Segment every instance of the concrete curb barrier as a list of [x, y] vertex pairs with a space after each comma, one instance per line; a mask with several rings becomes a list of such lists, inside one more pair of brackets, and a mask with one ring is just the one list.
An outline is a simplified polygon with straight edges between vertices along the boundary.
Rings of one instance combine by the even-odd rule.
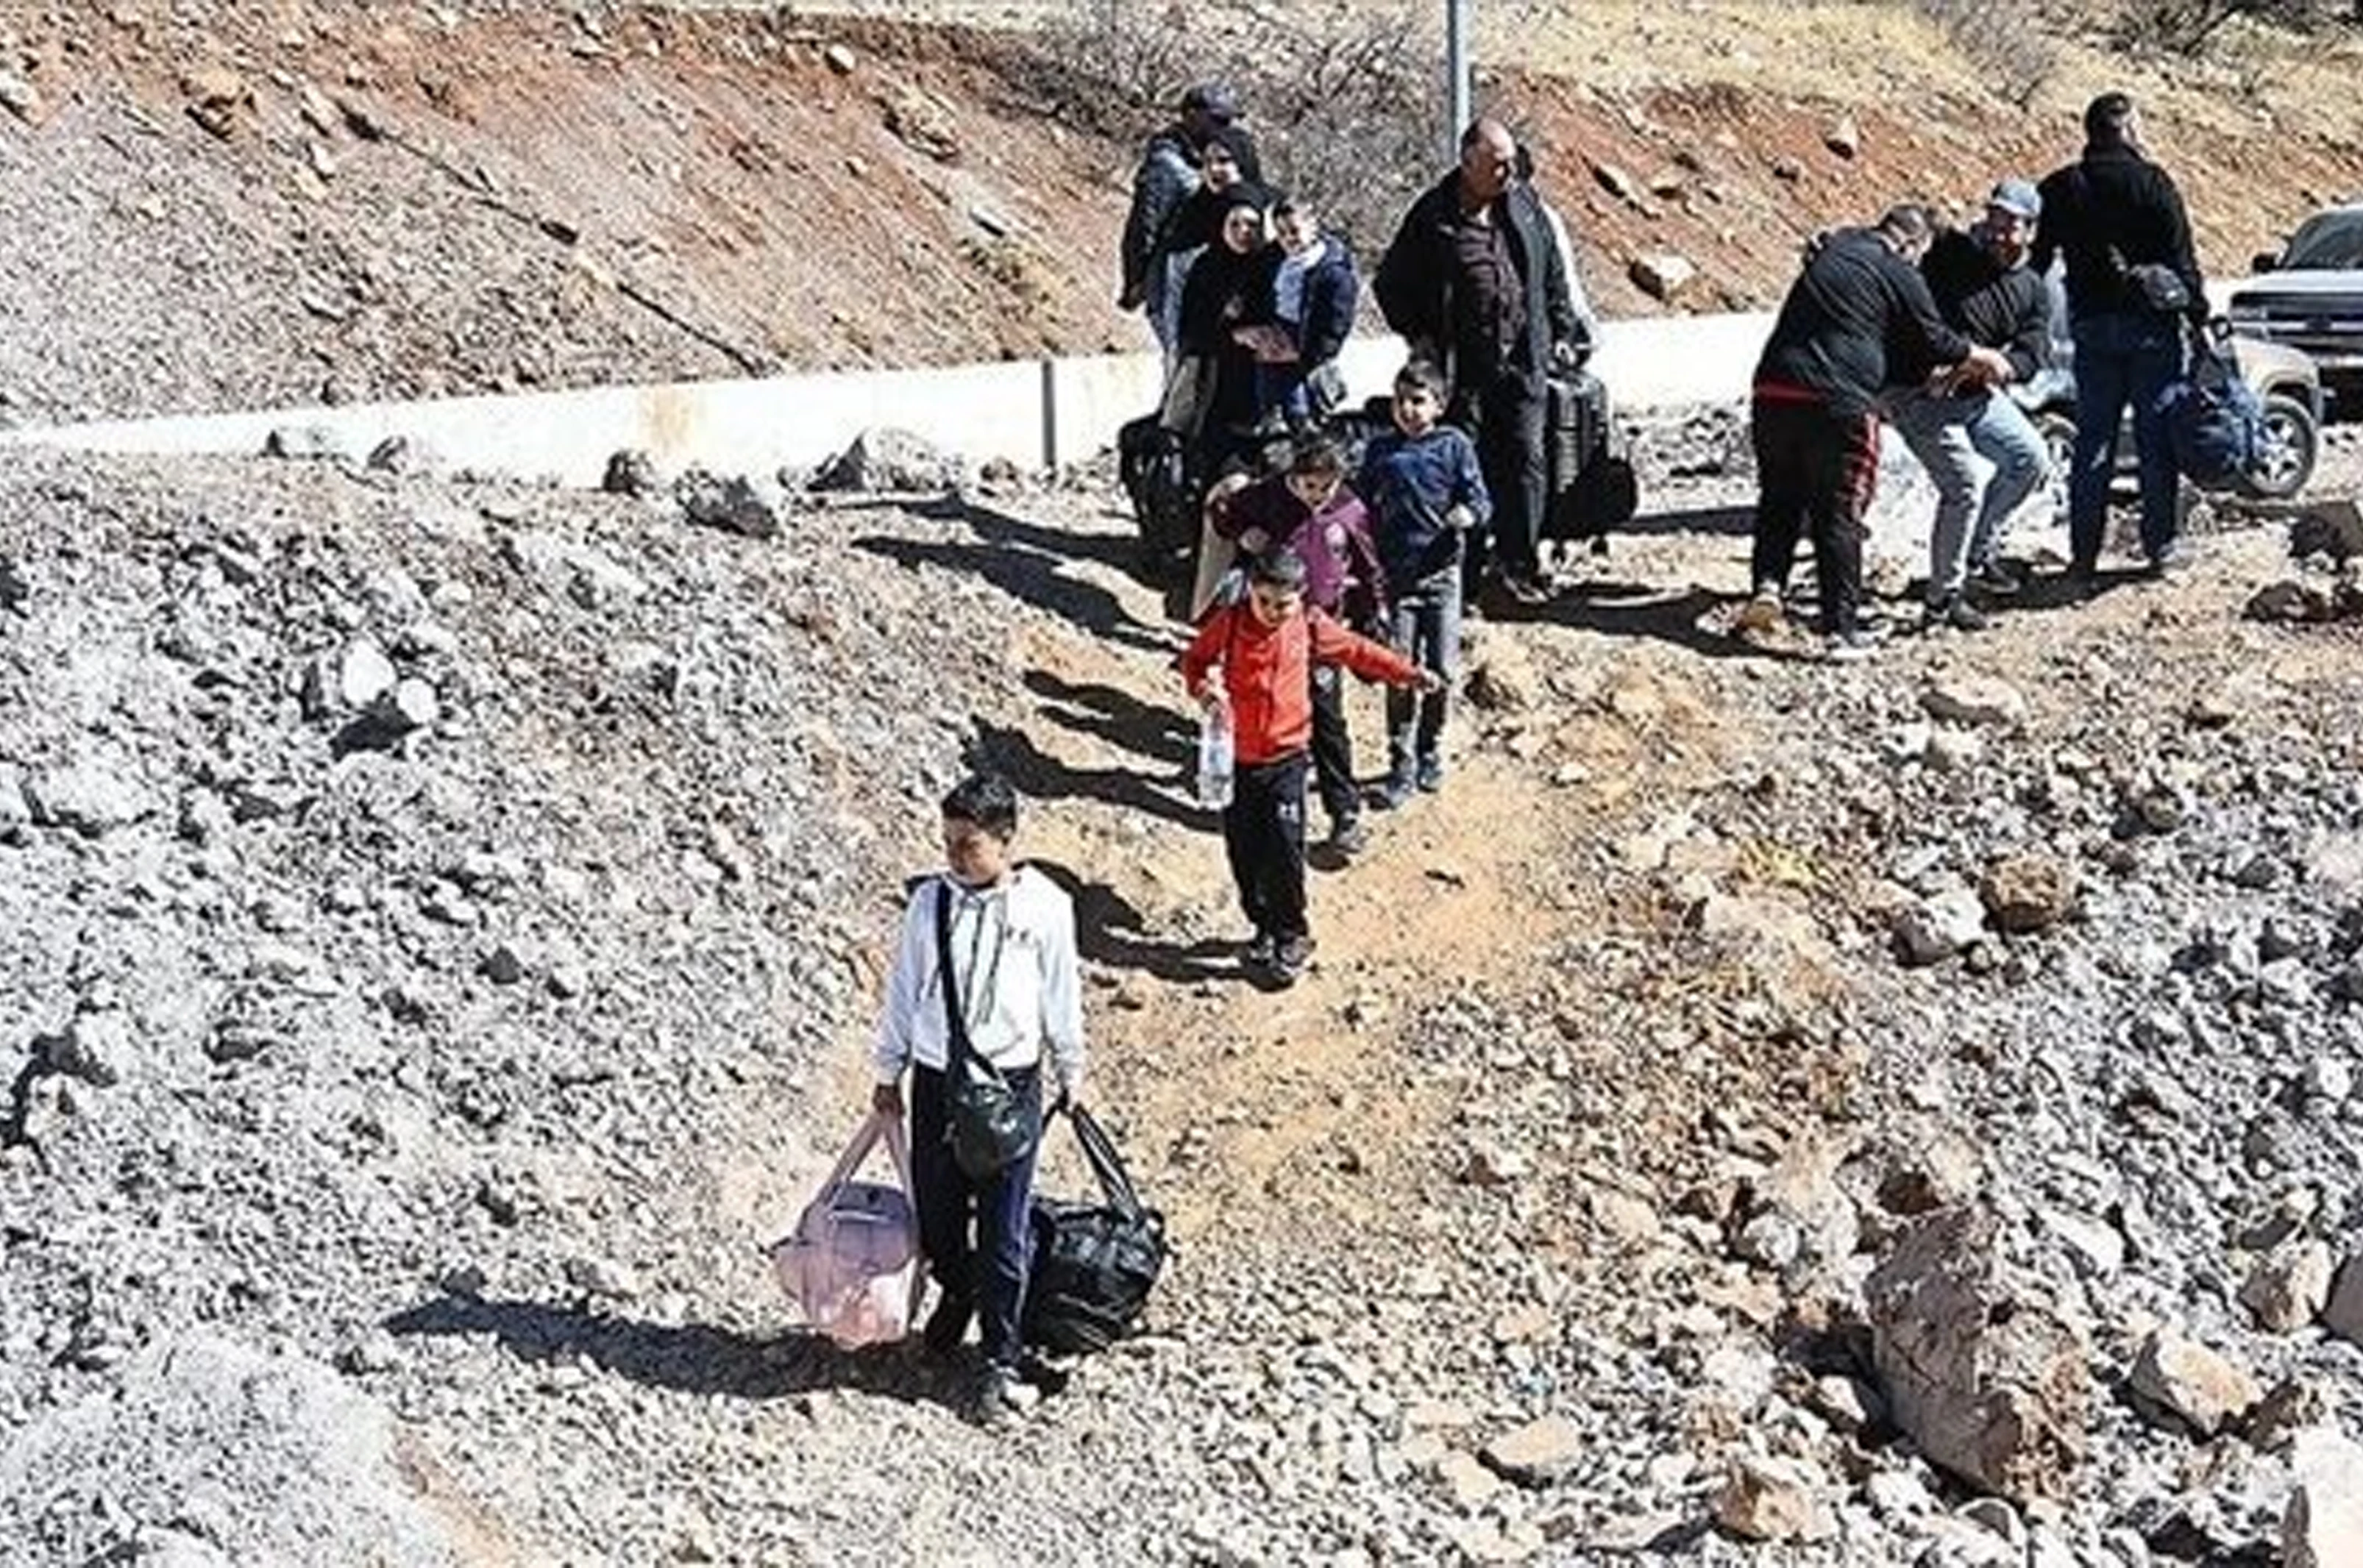
[[[9, 431], [0, 442], [126, 455], [258, 455], [272, 430], [304, 429], [358, 459], [385, 439], [401, 436], [452, 468], [582, 487], [597, 485], [612, 452], [644, 449], [669, 469], [698, 463], [720, 472], [754, 474], [815, 466], [871, 425], [903, 427], [971, 460], [1005, 459], [1030, 469], [1084, 460], [1111, 446], [1120, 425], [1156, 405], [1161, 377], [1156, 355], [1132, 354], [903, 370], [853, 371], [102, 422]], [[1625, 411], [1740, 401], [1771, 318], [1766, 314], [1606, 322], [1594, 365]], [[1388, 337], [1355, 340], [1340, 362], [1356, 398], [1384, 391], [1404, 354], [1400, 340]]]

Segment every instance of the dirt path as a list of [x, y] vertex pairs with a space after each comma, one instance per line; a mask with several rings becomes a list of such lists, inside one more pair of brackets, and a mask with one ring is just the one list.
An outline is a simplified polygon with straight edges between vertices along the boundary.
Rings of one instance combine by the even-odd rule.
[[[1309, 1205], [1348, 1227], [1363, 1227], [1396, 1186], [1386, 1167], [1418, 1157], [1459, 1114], [1470, 1085], [1408, 1066], [1403, 1035], [1423, 1010], [1459, 994], [1514, 1005], [1538, 991], [1540, 962], [1573, 933], [1615, 924], [1599, 854], [1668, 793], [1710, 777], [1728, 737], [1661, 646], [1578, 627], [1472, 627], [1467, 668], [1486, 668], [1521, 710], [1456, 704], [1448, 788], [1395, 813], [1371, 812], [1372, 846], [1348, 867], [1316, 854], [1311, 893], [1319, 955], [1304, 981], [1286, 992], [1259, 991], [1239, 975], [1235, 954], [1243, 933], [1214, 823], [1187, 795], [1195, 727], [1170, 662], [1142, 652], [1111, 661], [1106, 643], [1065, 628], [1027, 630], [1012, 647], [1037, 705], [1022, 722], [1027, 756], [1019, 775], [1045, 802], [1027, 831], [1027, 851], [1071, 876], [1094, 983], [1091, 1000], [1100, 1098], [1129, 1131], [1129, 1144], [1183, 1242], [1218, 1220], [1228, 1237], [1302, 1221]], [[1381, 692], [1361, 688], [1352, 710], [1361, 774], [1370, 778], [1383, 753]], [[1074, 571], [1145, 623], [1157, 618], [1155, 596], [1112, 569], [1086, 566]]]

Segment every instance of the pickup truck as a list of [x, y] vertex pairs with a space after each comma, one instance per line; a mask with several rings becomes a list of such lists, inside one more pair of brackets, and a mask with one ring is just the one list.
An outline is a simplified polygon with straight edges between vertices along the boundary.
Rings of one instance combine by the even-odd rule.
[[2301, 225], [2280, 253], [2261, 253], [2253, 259], [2255, 277], [2234, 287], [2224, 312], [2240, 336], [2301, 349], [2315, 361], [2334, 418], [2363, 419], [2363, 204], [2324, 209]]

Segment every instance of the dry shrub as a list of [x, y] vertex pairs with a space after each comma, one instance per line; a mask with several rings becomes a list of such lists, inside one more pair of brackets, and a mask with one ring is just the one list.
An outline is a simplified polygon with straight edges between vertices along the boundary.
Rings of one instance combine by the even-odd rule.
[[2229, 23], [2237, 18], [2306, 34], [2332, 26], [2363, 24], [2363, 0], [2121, 0], [2116, 34], [2119, 42], [2126, 48], [2195, 56], [2206, 52]]
[[1916, 9], [1937, 26], [1985, 77], [1990, 86], [2002, 97], [2024, 111], [2056, 69], [2059, 53], [2047, 30], [2041, 9], [2031, 0], [1914, 0]]
[[1086, 127], [1126, 138], [1144, 136], [1170, 118], [1181, 93], [1193, 83], [1215, 79], [1231, 84], [1242, 102], [1244, 123], [1256, 138], [1266, 182], [1305, 200], [1368, 257], [1384, 246], [1411, 198], [1443, 171], [1442, 41], [1437, 7], [1410, 0], [1342, 6], [1272, 6], [1235, 0], [1151, 6], [1118, 0], [1087, 0], [1045, 28], [1038, 37], [1040, 87], [1060, 116]]

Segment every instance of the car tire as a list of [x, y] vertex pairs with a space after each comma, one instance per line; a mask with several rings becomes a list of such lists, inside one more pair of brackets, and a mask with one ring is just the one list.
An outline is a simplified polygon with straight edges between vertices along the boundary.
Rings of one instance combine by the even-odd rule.
[[2256, 500], [2283, 500], [2294, 496], [2311, 480], [2318, 454], [2319, 430], [2312, 411], [2297, 398], [2271, 392], [2263, 399], [2266, 431], [2265, 454], [2258, 467], [2238, 486], [2242, 494]]

